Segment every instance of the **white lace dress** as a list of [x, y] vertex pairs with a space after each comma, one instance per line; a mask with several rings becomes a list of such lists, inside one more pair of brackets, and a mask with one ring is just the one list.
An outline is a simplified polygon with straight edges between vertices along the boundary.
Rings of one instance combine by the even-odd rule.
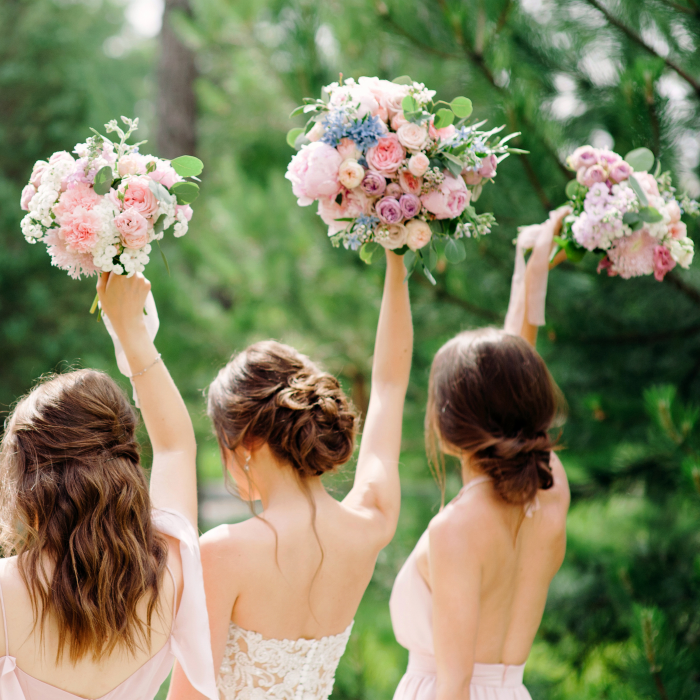
[[335, 672], [346, 647], [352, 628], [352, 622], [343, 633], [318, 639], [279, 640], [265, 638], [258, 633], [246, 630], [231, 622], [227, 643], [217, 682], [217, 686], [221, 700], [327, 700], [333, 689]]

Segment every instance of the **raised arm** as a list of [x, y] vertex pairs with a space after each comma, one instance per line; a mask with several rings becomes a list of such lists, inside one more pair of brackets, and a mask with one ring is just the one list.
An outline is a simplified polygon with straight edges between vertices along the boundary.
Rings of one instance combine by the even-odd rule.
[[144, 321], [143, 309], [151, 284], [141, 275], [135, 275], [130, 278], [111, 274], [103, 274], [98, 282], [97, 289], [104, 314], [108, 316], [123, 347], [133, 376], [132, 380], [138, 395], [144, 420], [153, 449], [153, 462], [150, 484], [151, 497], [155, 508], [173, 508], [185, 516], [197, 528], [196, 464], [196, 443], [192, 424], [184, 402], [148, 334]]
[[367, 511], [372, 520], [373, 530], [378, 535], [380, 547], [386, 545], [393, 536], [398, 521], [400, 502], [399, 462], [404, 402], [409, 379], [413, 344], [413, 332], [406, 272], [402, 257], [387, 250], [387, 268], [374, 352], [370, 399], [364, 426], [354, 485], [344, 502], [349, 507]]

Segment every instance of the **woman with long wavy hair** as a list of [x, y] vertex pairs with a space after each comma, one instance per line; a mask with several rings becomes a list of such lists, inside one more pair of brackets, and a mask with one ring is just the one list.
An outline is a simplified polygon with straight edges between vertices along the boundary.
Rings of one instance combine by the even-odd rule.
[[153, 450], [150, 493], [136, 440], [137, 415], [123, 391], [105, 374], [88, 368], [43, 379], [15, 408], [7, 423], [0, 453], [0, 542], [6, 558], [0, 561], [0, 699], [5, 700], [77, 700], [82, 697], [109, 700], [152, 700], [177, 657], [192, 683], [209, 699], [216, 696], [196, 527], [197, 511], [194, 432], [185, 405], [145, 328], [143, 307], [151, 285], [141, 276], [125, 277], [103, 275], [97, 286], [101, 302], [124, 348]]
[[[444, 500], [444, 453], [460, 460], [463, 487], [457, 496], [435, 516], [396, 578], [390, 604], [394, 631], [398, 642], [409, 650], [408, 668], [398, 687], [393, 700], [529, 700], [530, 696], [523, 683], [523, 670], [543, 614], [549, 585], [562, 563], [565, 551], [569, 491], [566, 476], [549, 433], [562, 411], [559, 393], [541, 357], [535, 351], [536, 326], [542, 323], [551, 240], [566, 212], [560, 209], [542, 226], [528, 228], [521, 234], [506, 331], [491, 328], [459, 333], [438, 351], [432, 365], [425, 425], [430, 459], [438, 474]], [[534, 250], [526, 269], [521, 250], [526, 237], [533, 237]]]

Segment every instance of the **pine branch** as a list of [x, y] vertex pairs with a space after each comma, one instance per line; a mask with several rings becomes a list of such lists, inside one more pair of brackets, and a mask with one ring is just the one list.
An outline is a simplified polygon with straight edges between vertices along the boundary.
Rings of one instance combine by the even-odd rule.
[[697, 18], [700, 18], [700, 7], [691, 0], [693, 7], [689, 7], [672, 1], [673, 0], [659, 0], [662, 4], [676, 10]]
[[432, 291], [436, 301], [446, 301], [459, 306], [477, 317], [482, 318], [490, 322], [502, 323], [503, 317], [499, 314], [495, 312], [473, 304], [453, 294], [446, 289], [443, 284], [438, 283], [435, 287], [421, 274], [416, 274], [414, 277], [415, 281], [421, 286]]
[[585, 0], [588, 4], [595, 8], [603, 14], [609, 23], [616, 27], [650, 54], [664, 61], [665, 64], [690, 84], [695, 92], [700, 98], [700, 82], [669, 58], [662, 56], [639, 35], [632, 29], [615, 17], [597, 0]]
[[700, 290], [688, 284], [675, 272], [672, 271], [667, 274], [665, 278], [671, 285], [675, 287], [684, 294], [692, 301], [700, 307]]

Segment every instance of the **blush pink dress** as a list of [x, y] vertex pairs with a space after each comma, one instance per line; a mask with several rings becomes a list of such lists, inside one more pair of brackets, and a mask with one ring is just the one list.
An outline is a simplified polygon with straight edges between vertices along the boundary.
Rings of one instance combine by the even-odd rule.
[[[167, 677], [177, 659], [194, 688], [211, 700], [218, 700], [201, 564], [198, 534], [188, 520], [178, 512], [166, 509], [153, 511], [153, 520], [157, 530], [179, 540], [184, 584], [179, 609], [173, 611], [173, 622], [170, 635], [164, 646], [132, 675], [98, 700], [152, 700]], [[0, 600], [6, 643], [6, 656], [0, 656], [0, 700], [85, 700], [80, 697], [32, 677], [17, 667], [15, 658], [10, 654], [13, 642], [7, 635], [4, 602], [0, 586]]]
[[[432, 594], [417, 567], [415, 548], [397, 575], [390, 599], [390, 609], [393, 628], [397, 641], [409, 651], [408, 667], [395, 692], [394, 700], [435, 700], [437, 693], [436, 665], [434, 651], [432, 615]], [[523, 675], [525, 664], [519, 665], [488, 664], [474, 663], [470, 692], [471, 700], [531, 700], [531, 696], [523, 684]], [[480, 477], [470, 481], [462, 490], [461, 495], [477, 484], [487, 481], [489, 477]]]

